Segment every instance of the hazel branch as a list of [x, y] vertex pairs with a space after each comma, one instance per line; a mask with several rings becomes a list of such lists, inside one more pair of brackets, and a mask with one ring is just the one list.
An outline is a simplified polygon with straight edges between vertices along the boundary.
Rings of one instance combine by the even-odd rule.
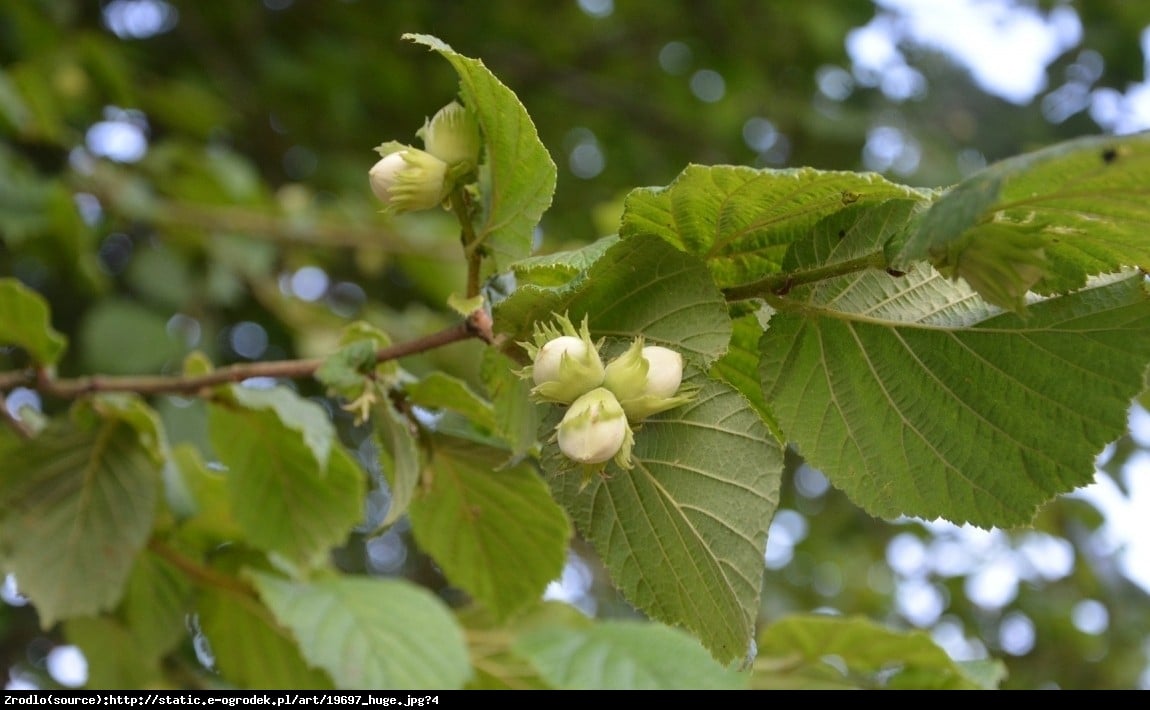
[[[18, 386], [32, 387], [43, 394], [66, 399], [99, 392], [131, 392], [143, 395], [193, 393], [205, 388], [241, 381], [254, 377], [295, 378], [312, 376], [323, 363], [324, 358], [272, 361], [236, 364], [200, 375], [152, 376], [93, 376], [65, 379], [57, 379], [45, 368], [0, 374], [0, 391]], [[440, 331], [406, 342], [379, 349], [376, 353], [376, 362], [384, 362], [435, 349], [453, 343], [475, 338], [491, 344], [494, 340], [490, 315], [482, 309], [472, 313], [466, 319]]]

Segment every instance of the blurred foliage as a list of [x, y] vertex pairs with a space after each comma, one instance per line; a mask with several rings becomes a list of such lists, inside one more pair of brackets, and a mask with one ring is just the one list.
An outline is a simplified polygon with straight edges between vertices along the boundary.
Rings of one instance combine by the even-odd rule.
[[[666, 184], [690, 162], [861, 170], [869, 130], [894, 125], [918, 144], [920, 159], [898, 180], [932, 187], [956, 182], [966, 168], [1100, 129], [1083, 110], [1055, 124], [1044, 118], [1041, 100], [1015, 105], [978, 90], [964, 70], [925, 48], [906, 47], [906, 57], [927, 81], [922, 95], [901, 102], [858, 83], [836, 100], [819, 91], [816, 76], [830, 68], [851, 69], [843, 39], [882, 11], [869, 3], [820, 0], [584, 3], [612, 10], [598, 18], [575, 2], [191, 2], [11, 0], [0, 8], [0, 275], [14, 275], [50, 298], [56, 329], [81, 335], [59, 367], [62, 374], [172, 371], [190, 349], [202, 349], [217, 362], [319, 355], [336, 349], [339, 329], [352, 317], [369, 320], [398, 340], [432, 331], [453, 319], [446, 297], [463, 280], [450, 224], [385, 219], [378, 211], [365, 180], [375, 144], [405, 140], [458, 90], [451, 68], [398, 37], [405, 32], [431, 33], [486, 65], [520, 96], [561, 170], [555, 203], [543, 220], [541, 251], [570, 247], [612, 231], [622, 195], [633, 186]], [[1004, 658], [1009, 674], [1004, 687], [1127, 688], [1147, 684], [1147, 593], [1125, 579], [1097, 535], [1103, 520], [1092, 505], [1071, 497], [1046, 508], [1036, 530], [1072, 545], [1073, 571], [1055, 579], [1030, 574], [1003, 608], [980, 608], [966, 597], [971, 573], [922, 572], [912, 579], [942, 599], [941, 619], [931, 625], [945, 646]], [[912, 535], [931, 555], [940, 549], [929, 528], [910, 522], [894, 525], [869, 518], [836, 491], [802, 485], [819, 479], [796, 458], [789, 464], [781, 508], [808, 524], [782, 567], [766, 571], [762, 623], [790, 613], [830, 608], [902, 627], [912, 626], [900, 597], [908, 578], [885, 563], [892, 539]], [[1041, 4], [1041, 11], [1068, 4], [1083, 22], [1083, 42], [1048, 67], [1049, 91], [1061, 86], [1088, 50], [1105, 67], [1095, 86], [1121, 90], [1146, 76], [1139, 36], [1150, 23], [1150, 5], [1115, 1]], [[42, 634], [29, 607], [0, 606], [0, 657], [14, 676], [51, 686], [44, 658], [61, 637]], [[404, 364], [416, 373], [438, 368], [473, 382], [477, 376], [480, 345], [468, 343], [422, 355]], [[206, 440], [205, 413], [176, 397], [156, 402], [176, 442]], [[104, 160], [98, 131], [109, 125], [134, 128], [147, 144], [139, 160]], [[589, 569], [581, 605], [607, 616], [630, 614], [600, 570]], [[1072, 621], [1074, 607], [1087, 599], [1101, 603], [1110, 620], [1096, 633], [1081, 632]], [[689, 84], [699, 70], [715, 71], [726, 85], [720, 101], [700, 102]], [[443, 582], [427, 559], [412, 554], [395, 571], [435, 588]], [[1015, 656], [1002, 647], [1010, 626], [1022, 619], [1033, 625], [1034, 644]], [[1119, 443], [1104, 470], [1122, 485], [1122, 464], [1141, 450], [1132, 440]], [[362, 538], [339, 555], [346, 569], [370, 569]], [[749, 118], [778, 133], [755, 149], [743, 137]], [[350, 416], [334, 412], [349, 444], [360, 445]], [[21, 366], [14, 353], [0, 349], [0, 371]], [[1028, 532], [1001, 536], [1003, 546], [1020, 550]], [[602, 170], [579, 168], [578, 155], [602, 158]], [[43, 409], [56, 412], [67, 403], [47, 400]], [[141, 32], [151, 17], [161, 31]]]

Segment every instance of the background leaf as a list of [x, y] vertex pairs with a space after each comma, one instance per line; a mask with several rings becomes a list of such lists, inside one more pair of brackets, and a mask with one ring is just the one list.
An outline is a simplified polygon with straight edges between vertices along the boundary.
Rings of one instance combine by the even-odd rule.
[[167, 323], [170, 316], [125, 298], [101, 300], [87, 311], [77, 339], [79, 348], [83, 354], [85, 367], [91, 371], [127, 375], [158, 371], [166, 364], [172, 364], [182, 353], [180, 346], [167, 332]]
[[993, 689], [1002, 680], [1004, 669], [997, 663], [998, 672], [987, 676], [988, 683], [980, 682], [956, 662], [923, 631], [897, 631], [885, 628], [867, 619], [823, 616], [794, 615], [771, 624], [759, 636], [759, 656], [754, 669], [752, 684], [755, 688], [788, 689], [865, 688], [972, 689]]
[[18, 441], [0, 436], [0, 518], [0, 558], [6, 571], [15, 575], [22, 592], [35, 603], [45, 629], [62, 618], [94, 614], [112, 608], [120, 601], [135, 559], [150, 534], [159, 496], [159, 466], [135, 425], [117, 416], [102, 417], [93, 412], [78, 423], [57, 419], [32, 441]]
[[198, 603], [198, 618], [200, 630], [208, 640], [210, 656], [215, 667], [228, 681], [243, 687], [275, 689], [329, 689], [333, 687], [328, 674], [306, 661], [291, 633], [277, 622], [271, 611], [250, 595], [233, 590], [213, 588], [201, 591]]
[[463, 415], [476, 424], [490, 431], [496, 429], [495, 415], [491, 404], [476, 393], [464, 381], [441, 372], [434, 372], [421, 379], [406, 386], [405, 390], [414, 404], [431, 409], [447, 409]]
[[175, 648], [186, 634], [185, 619], [191, 595], [191, 586], [186, 576], [157, 555], [146, 551], [137, 557], [125, 593], [121, 610], [125, 625], [132, 635], [132, 647], [148, 657], [158, 659]]
[[17, 345], [25, 349], [37, 364], [52, 365], [59, 359], [67, 344], [66, 338], [51, 327], [49, 306], [44, 298], [15, 279], [0, 277], [0, 343], [7, 345]]
[[746, 677], [720, 665], [701, 647], [696, 639], [681, 631], [657, 624], [628, 621], [605, 621], [586, 628], [545, 627], [525, 634], [514, 645], [515, 650], [526, 657], [551, 686], [558, 689], [637, 690], [705, 690], [738, 689], [746, 686]]
[[545, 601], [527, 609], [510, 619], [499, 619], [481, 606], [473, 605], [459, 610], [456, 615], [464, 626], [475, 674], [467, 685], [467, 689], [521, 690], [526, 689], [547, 689], [551, 687], [540, 675], [533, 664], [522, 654], [515, 651], [516, 642], [525, 634], [544, 627], [558, 627], [572, 629], [584, 629], [597, 623], [572, 605], [558, 601]]
[[251, 574], [259, 593], [278, 619], [293, 632], [309, 662], [328, 671], [340, 689], [458, 689], [467, 681], [470, 670], [463, 634], [445, 605], [430, 592], [404, 581], [348, 577], [304, 583], [291, 582], [265, 573]]
[[541, 417], [539, 409], [529, 398], [532, 382], [518, 376], [515, 364], [494, 348], [485, 349], [481, 369], [481, 376], [488, 392], [495, 414], [496, 434], [510, 447], [512, 456], [522, 456], [534, 450], [537, 444], [537, 432]]
[[634, 468], [624, 472], [610, 466], [605, 476], [594, 476], [584, 488], [580, 474], [552, 442], [545, 449], [543, 462], [556, 497], [568, 509], [580, 531], [592, 542], [627, 599], [655, 619], [689, 629], [723, 663], [746, 656], [758, 610], [767, 530], [778, 503], [783, 453], [747, 400], [725, 383], [695, 376], [686, 383], [703, 387], [695, 401], [646, 420], [635, 433]]
[[429, 553], [443, 569], [448, 579], [474, 596], [498, 617], [504, 617], [541, 597], [548, 583], [561, 575], [571, 531], [566, 515], [549, 495], [533, 464], [508, 465], [506, 452], [458, 440], [436, 439], [424, 478], [425, 486], [412, 502], [409, 511], [413, 532], [421, 548]]
[[396, 410], [390, 400], [384, 400], [375, 410], [374, 422], [381, 440], [381, 466], [390, 494], [388, 510], [380, 526], [389, 526], [405, 514], [418, 484], [422, 470], [420, 451], [412, 423], [406, 416]]
[[213, 403], [209, 410], [209, 424], [212, 446], [228, 470], [227, 480], [234, 516], [251, 543], [264, 550], [281, 553], [300, 565], [309, 566], [319, 563], [334, 546], [344, 541], [353, 526], [362, 519], [365, 488], [362, 470], [341, 447], [332, 445], [331, 423], [317, 404], [300, 399], [283, 389], [273, 396], [253, 396], [250, 390], [234, 386], [235, 404]]
[[[84, 690], [108, 690], [149, 687], [161, 683], [160, 657], [153, 650], [137, 646], [138, 636], [123, 623], [110, 616], [85, 616], [68, 619], [64, 625], [64, 634], [68, 641], [81, 649], [87, 664], [87, 677]], [[182, 622], [178, 629], [183, 631]]]
[[449, 61], [459, 75], [462, 101], [478, 117], [486, 152], [480, 170], [480, 189], [486, 200], [476, 233], [477, 239], [494, 251], [500, 260], [513, 261], [531, 253], [532, 231], [551, 202], [556, 182], [557, 169], [540, 139], [531, 118], [514, 93], [497, 79], [480, 61], [459, 54], [434, 36], [405, 33], [404, 38], [428, 46]]

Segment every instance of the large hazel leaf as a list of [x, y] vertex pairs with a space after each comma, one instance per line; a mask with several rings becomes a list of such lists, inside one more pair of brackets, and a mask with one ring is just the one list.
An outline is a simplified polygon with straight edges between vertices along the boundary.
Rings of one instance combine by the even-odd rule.
[[333, 444], [332, 424], [317, 404], [302, 399], [285, 389], [262, 391], [231, 387], [231, 401], [214, 401], [209, 410], [209, 428], [212, 446], [228, 469], [227, 480], [235, 518], [251, 543], [263, 550], [281, 553], [297, 564], [309, 566], [323, 560], [330, 548], [342, 542], [362, 517], [365, 482], [361, 469], [340, 446]]
[[524, 285], [496, 308], [495, 327], [518, 341], [529, 341], [535, 321], [551, 322], [556, 314], [567, 313], [574, 324], [588, 314], [591, 336], [629, 338], [642, 334], [649, 343], [666, 346], [710, 363], [726, 352], [731, 333], [731, 326], [725, 301], [703, 263], [696, 257], [679, 251], [656, 236], [638, 236], [614, 244], [582, 274], [559, 289]]
[[[1150, 267], [1150, 157], [1150, 132], [1136, 135], [1082, 138], [996, 163], [951, 188], [930, 209], [897, 258], [902, 265], [925, 257], [947, 274], [953, 271], [980, 287], [983, 280], [1003, 276], [1000, 260], [1015, 261], [1028, 250], [1036, 251], [1042, 269], [1016, 268], [1014, 290], [1029, 288], [1043, 294], [1061, 293], [1082, 287], [1089, 276], [1113, 272], [1124, 266]], [[1008, 289], [1013, 285], [990, 283], [990, 291]]]
[[15, 575], [22, 592], [33, 601], [45, 628], [64, 618], [95, 614], [114, 607], [122, 597], [134, 561], [150, 534], [159, 496], [160, 463], [156, 457], [154, 422], [114, 407], [100, 407], [80, 409], [72, 419], [56, 419], [40, 435], [28, 442], [0, 436], [0, 539], [0, 557], [5, 571]]
[[774, 170], [732, 166], [691, 166], [685, 169], [672, 184], [663, 188], [643, 188], [632, 191], [627, 198], [619, 235], [625, 238], [650, 233], [704, 260], [722, 289], [745, 285], [782, 270], [783, 260], [790, 244], [806, 236], [810, 227], [822, 218], [853, 205], [864, 205], [893, 198], [928, 199], [931, 193], [892, 183], [876, 174], [822, 171], [809, 168]]
[[464, 635], [447, 607], [430, 592], [405, 581], [350, 577], [326, 579], [307, 583], [293, 582], [269, 574], [251, 573], [260, 595], [278, 620], [293, 633], [307, 661], [329, 673], [340, 689], [461, 689], [471, 673]]
[[696, 375], [686, 383], [702, 387], [694, 401], [646, 420], [635, 430], [634, 467], [624, 472], [611, 464], [604, 476], [593, 476], [585, 487], [580, 473], [552, 442], [545, 448], [543, 463], [556, 498], [567, 508], [581, 532], [590, 540], [629, 601], [654, 618], [692, 631], [721, 663], [746, 657], [758, 612], [767, 529], [777, 507], [783, 452], [747, 400], [727, 384]]
[[49, 309], [44, 298], [15, 279], [0, 277], [0, 345], [19, 345], [40, 365], [53, 365], [65, 350], [66, 338], [51, 327]]
[[[962, 664], [956, 662], [923, 631], [903, 632], [885, 628], [863, 618], [798, 615], [786, 618], [767, 627], [760, 635], [758, 641], [759, 654], [752, 677], [752, 685], [758, 689], [835, 689], [858, 688], [975, 689], [994, 689], [1006, 674], [1000, 662], [985, 682], [982, 675], [975, 676]], [[828, 663], [827, 658], [835, 658], [835, 663]]]
[[735, 671], [718, 664], [694, 638], [678, 630], [657, 624], [632, 621], [605, 621], [584, 628], [544, 627], [525, 634], [515, 643], [515, 650], [527, 658], [552, 688], [572, 690], [727, 690], [747, 687], [747, 678]]
[[562, 571], [571, 532], [567, 517], [550, 495], [532, 464], [507, 465], [508, 452], [443, 437], [434, 441], [423, 488], [417, 494], [408, 511], [417, 543], [440, 564], [448, 579], [471, 594], [501, 618], [540, 598], [549, 582], [557, 578]]
[[422, 44], [439, 53], [453, 66], [460, 78], [460, 89], [464, 104], [476, 115], [481, 128], [485, 155], [480, 170], [480, 187], [484, 202], [476, 232], [477, 240], [491, 249], [500, 260], [512, 261], [528, 255], [531, 251], [533, 231], [545, 210], [550, 206], [556, 183], [557, 169], [541, 140], [529, 115], [514, 93], [494, 76], [480, 60], [465, 57], [437, 38], [422, 34], [404, 34], [403, 38]]
[[760, 369], [765, 395], [781, 427], [800, 453], [857, 503], [879, 517], [906, 515], [970, 522], [983, 527], [1027, 524], [1043, 502], [1093, 480], [1095, 454], [1125, 430], [1128, 403], [1139, 392], [1150, 355], [1150, 305], [1140, 276], [1112, 279], [1086, 291], [1033, 304], [1026, 319], [990, 307], [963, 283], [948, 280], [923, 263], [898, 279], [876, 270], [840, 277], [792, 292], [762, 338]]

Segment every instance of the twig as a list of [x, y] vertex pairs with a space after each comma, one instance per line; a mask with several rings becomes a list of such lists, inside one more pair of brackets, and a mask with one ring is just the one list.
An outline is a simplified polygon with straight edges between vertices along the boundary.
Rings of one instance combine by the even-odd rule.
[[[44, 394], [60, 398], [72, 398], [96, 392], [132, 392], [140, 394], [167, 394], [190, 393], [209, 387], [240, 381], [255, 377], [295, 378], [312, 376], [324, 361], [324, 357], [308, 359], [272, 361], [236, 364], [201, 375], [149, 376], [92, 376], [68, 379], [58, 379], [46, 368], [0, 374], [0, 391], [17, 386], [30, 386]], [[482, 309], [474, 312], [468, 318], [440, 331], [406, 342], [379, 349], [376, 353], [376, 362], [383, 362], [427, 351], [472, 338], [478, 338], [488, 344], [494, 343], [491, 316]]]
[[796, 286], [812, 283], [869, 269], [885, 269], [887, 265], [885, 256], [880, 250], [857, 258], [802, 271], [773, 274], [751, 283], [725, 289], [723, 293], [727, 301], [735, 301], [784, 295]]

